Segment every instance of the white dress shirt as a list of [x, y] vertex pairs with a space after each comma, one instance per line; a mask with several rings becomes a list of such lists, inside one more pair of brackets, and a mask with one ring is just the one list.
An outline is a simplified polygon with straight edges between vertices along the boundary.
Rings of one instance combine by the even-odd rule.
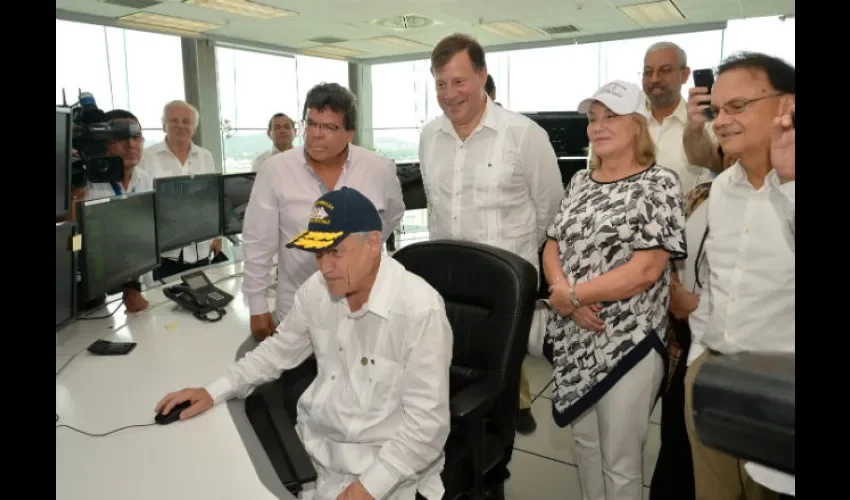
[[678, 174], [683, 192], [685, 195], [696, 186], [702, 183], [711, 181], [714, 176], [710, 169], [689, 164], [683, 144], [683, 139], [687, 122], [687, 113], [686, 102], [684, 98], [680, 98], [679, 103], [672, 114], [664, 118], [662, 122], [658, 122], [654, 117], [649, 119], [649, 132], [656, 146], [656, 160], [658, 164], [672, 170]]
[[128, 189], [125, 190], [122, 183], [118, 182], [113, 185], [109, 183], [87, 183], [87, 191], [86, 200], [90, 200], [115, 196], [124, 194], [148, 191], [153, 191], [153, 178], [146, 172], [137, 167], [132, 172]]
[[[169, 149], [168, 144], [164, 141], [144, 149], [141, 161], [137, 168], [141, 168], [153, 178], [208, 174], [217, 172], [211, 151], [191, 143], [190, 152], [185, 164], [181, 163], [177, 156]], [[163, 253], [163, 257], [176, 259], [183, 251], [183, 260], [187, 263], [193, 263], [208, 257], [211, 240], [208, 240]]]
[[[313, 203], [328, 191], [307, 163], [304, 147], [297, 147], [271, 157], [257, 174], [243, 222], [242, 245], [244, 264], [242, 291], [248, 302], [251, 316], [268, 312], [266, 293], [269, 285], [267, 281], [274, 256], [278, 257], [278, 283], [276, 297], [277, 318], [281, 320], [291, 307], [294, 293], [317, 269], [315, 255], [300, 250], [284, 248], [289, 240], [306, 229]], [[381, 215], [383, 223], [382, 239], [386, 240], [401, 220], [405, 208], [394, 161], [357, 146], [349, 145], [348, 156], [334, 190], [344, 187], [354, 188], [370, 199]]]
[[259, 172], [259, 167], [263, 165], [263, 163], [271, 157], [281, 152], [281, 151], [276, 148], [274, 145], [271, 149], [259, 154], [252, 162], [252, 172]]
[[795, 353], [795, 241], [794, 220], [795, 181], [780, 185], [776, 172], [771, 170], [760, 190], [750, 184], [740, 163], [736, 163], [716, 178], [707, 202], [709, 232], [704, 245], [708, 266], [709, 275], [697, 309], [691, 315], [689, 321], [694, 341], [721, 353], [748, 351]]
[[429, 220], [428, 226], [431, 239], [453, 238], [493, 245], [521, 256], [538, 268], [538, 251], [545, 240], [545, 231], [554, 218], [564, 194], [563, 184], [555, 153], [545, 130], [527, 117], [500, 107], [488, 98], [484, 115], [480, 123], [465, 141], [460, 139], [449, 119], [443, 115], [430, 122], [422, 131], [419, 148], [420, 167], [428, 203]]
[[449, 391], [449, 371], [452, 355], [453, 338], [442, 298], [431, 286], [390, 257], [382, 256], [379, 272], [367, 302], [358, 311], [350, 312], [348, 301], [331, 298], [321, 272], [316, 272], [296, 291], [293, 306], [274, 334], [228, 369], [225, 376], [207, 385], [206, 389], [217, 404], [233, 396], [247, 397], [255, 386], [277, 379], [283, 370], [295, 368], [314, 353], [319, 373], [298, 401], [296, 429], [317, 471], [316, 489], [306, 496], [323, 500], [334, 500], [348, 484], [358, 479], [376, 500], [414, 500], [417, 490], [429, 500], [441, 500], [444, 490], [440, 475], [444, 462], [443, 449], [450, 430]]

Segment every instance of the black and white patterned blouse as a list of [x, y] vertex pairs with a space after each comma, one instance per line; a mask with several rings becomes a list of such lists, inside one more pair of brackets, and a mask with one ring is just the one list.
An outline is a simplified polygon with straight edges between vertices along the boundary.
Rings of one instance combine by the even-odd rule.
[[[684, 201], [678, 178], [671, 170], [654, 165], [644, 171], [614, 182], [598, 182], [591, 179], [591, 170], [581, 170], [575, 174], [547, 235], [558, 243], [563, 272], [574, 285], [600, 276], [628, 262], [636, 251], [663, 248], [671, 253], [671, 260], [686, 257]], [[547, 326], [547, 341], [551, 343], [555, 382], [553, 393], [553, 414], [559, 426], [566, 426], [599, 400], [616, 382], [654, 348], [666, 360], [664, 342], [668, 318], [670, 270], [668, 266], [658, 281], [642, 293], [623, 300], [602, 303], [599, 316], [605, 323], [605, 332], [597, 332], [581, 328], [571, 318], [552, 313]]]

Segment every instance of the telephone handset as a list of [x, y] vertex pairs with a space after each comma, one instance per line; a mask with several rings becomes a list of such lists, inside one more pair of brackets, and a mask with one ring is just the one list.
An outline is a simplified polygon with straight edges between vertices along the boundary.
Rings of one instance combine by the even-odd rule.
[[[218, 321], [227, 312], [223, 309], [233, 300], [233, 296], [217, 288], [201, 270], [181, 276], [182, 284], [169, 287], [164, 290], [164, 295], [186, 309], [193, 311], [194, 316], [205, 321]], [[219, 315], [214, 318], [209, 318], [208, 313], [215, 311]]]

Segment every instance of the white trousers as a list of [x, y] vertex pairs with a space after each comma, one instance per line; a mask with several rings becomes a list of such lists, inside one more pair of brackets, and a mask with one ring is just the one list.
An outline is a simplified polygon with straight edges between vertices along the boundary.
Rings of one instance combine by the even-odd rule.
[[649, 354], [620, 379], [597, 403], [572, 423], [571, 428], [575, 443], [575, 452], [584, 500], [641, 500], [643, 487], [643, 446], [646, 440], [649, 421], [663, 377], [664, 371], [662, 357], [653, 349]]

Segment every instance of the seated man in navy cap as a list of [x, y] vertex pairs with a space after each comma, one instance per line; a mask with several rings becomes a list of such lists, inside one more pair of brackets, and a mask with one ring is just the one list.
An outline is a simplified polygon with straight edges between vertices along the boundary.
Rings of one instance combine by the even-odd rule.
[[314, 203], [308, 227], [286, 245], [316, 254], [319, 269], [297, 290], [293, 307], [272, 335], [228, 369], [224, 376], [202, 388], [187, 389], [166, 395], [155, 408], [166, 414], [178, 403], [192, 401], [179, 417], [184, 421], [234, 396], [247, 397], [255, 386], [277, 379], [283, 370], [295, 368], [315, 353], [319, 374], [299, 399], [297, 431], [318, 473], [316, 484], [302, 492], [302, 499], [373, 500], [441, 499], [444, 491], [440, 476], [444, 463], [443, 449], [450, 430], [449, 377], [453, 339], [442, 298], [430, 285], [381, 252], [382, 221], [376, 208], [363, 194], [349, 187], [325, 194]]

